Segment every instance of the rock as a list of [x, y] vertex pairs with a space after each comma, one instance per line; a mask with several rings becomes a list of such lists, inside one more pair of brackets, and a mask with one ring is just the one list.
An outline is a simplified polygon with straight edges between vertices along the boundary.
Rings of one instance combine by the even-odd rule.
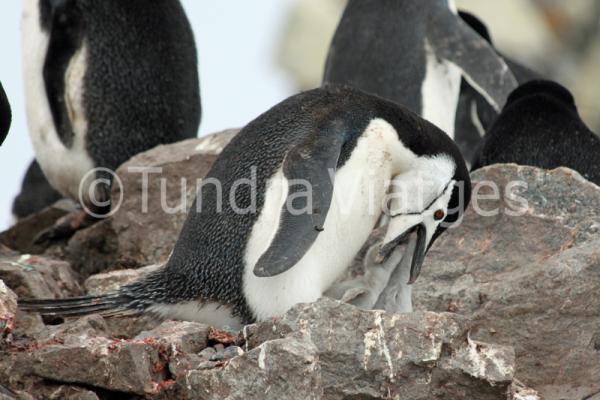
[[54, 326], [47, 326], [45, 332], [40, 336], [35, 339], [40, 342], [58, 342], [67, 344], [72, 343], [79, 343], [84, 338], [104, 337], [108, 338], [111, 336], [107, 325], [103, 317], [96, 315], [91, 315], [76, 319], [71, 319], [62, 324]]
[[140, 279], [144, 276], [162, 267], [162, 265], [151, 265], [138, 269], [129, 269], [109, 272], [92, 276], [85, 281], [84, 286], [89, 295], [100, 295], [115, 291], [122, 286], [132, 283]]
[[213, 347], [208, 347], [198, 353], [198, 357], [199, 356], [206, 360], [210, 360], [217, 352], [216, 351]]
[[8, 288], [2, 280], [0, 280], [0, 348], [4, 340], [10, 339], [10, 337], [15, 328], [15, 324], [17, 311], [17, 298], [13, 291]]
[[61, 298], [82, 295], [83, 291], [78, 282], [78, 277], [73, 271], [67, 262], [55, 260], [40, 256], [23, 255], [19, 257], [0, 257], [0, 277], [20, 298]]
[[166, 321], [156, 328], [150, 331], [143, 332], [136, 337], [136, 340], [142, 340], [152, 338], [171, 347], [173, 354], [182, 352], [187, 353], [198, 353], [207, 347], [208, 343], [209, 326], [202, 324], [193, 322], [173, 321]]
[[235, 357], [240, 356], [244, 354], [244, 352], [240, 347], [236, 346], [229, 346], [231, 347], [224, 348], [224, 349], [217, 352], [210, 358], [210, 361], [221, 361], [228, 360]]
[[48, 345], [42, 344], [36, 349], [22, 358], [21, 362], [28, 366], [32, 374], [52, 381], [87, 385], [114, 391], [143, 395], [153, 393], [157, 385], [167, 378], [165, 369], [167, 362], [164, 358], [166, 350], [156, 341], [151, 340], [139, 341], [121, 341], [98, 337], [76, 337], [72, 336], [68, 343], [52, 343]]
[[5, 232], [0, 233], [0, 243], [8, 247], [21, 253], [27, 253], [36, 254], [44, 251], [44, 248], [33, 244], [33, 239], [40, 233], [53, 226], [56, 221], [67, 214], [75, 208], [74, 203], [67, 200], [60, 200], [55, 204], [25, 218], [21, 220]]
[[[422, 269], [422, 275], [413, 289], [417, 309], [436, 311], [450, 311], [471, 317], [478, 328], [471, 333], [473, 339], [514, 347], [517, 360], [516, 377], [527, 385], [536, 388], [542, 397], [549, 400], [583, 397], [597, 390], [596, 382], [600, 381], [600, 304], [598, 297], [600, 278], [600, 188], [585, 180], [574, 171], [562, 168], [552, 171], [512, 165], [499, 165], [485, 168], [473, 173], [473, 182], [495, 182], [503, 195], [510, 182], [524, 182], [528, 187], [515, 193], [520, 199], [509, 196], [478, 201], [480, 210], [500, 209], [500, 213], [490, 217], [479, 216], [472, 205], [461, 227], [442, 237], [431, 250]], [[522, 216], [509, 216], [523, 200], [527, 203]]]
[[300, 340], [293, 338], [287, 338], [267, 342], [242, 357], [236, 357], [220, 368], [205, 370], [190, 370], [177, 383], [177, 393], [181, 399], [238, 399], [243, 400], [272, 398], [273, 399], [322, 399], [322, 393], [321, 376], [316, 347], [307, 339]]
[[113, 216], [85, 230], [79, 232], [69, 241], [66, 253], [74, 268], [84, 278], [114, 268], [115, 264], [125, 263], [140, 266], [164, 262], [172, 250], [188, 211], [191, 206], [196, 194], [197, 181], [203, 178], [210, 169], [217, 156], [239, 130], [231, 129], [197, 139], [192, 139], [168, 145], [162, 145], [143, 153], [138, 154], [122, 165], [116, 172], [117, 178], [113, 184], [112, 192]]
[[201, 398], [262, 399], [269, 392], [269, 398], [328, 399], [362, 398], [383, 399], [399, 397], [413, 399], [449, 398], [508, 399], [512, 390], [514, 366], [514, 354], [509, 347], [491, 345], [470, 339], [467, 332], [473, 327], [467, 318], [451, 314], [420, 313], [401, 315], [394, 315], [379, 311], [363, 311], [349, 305], [325, 299], [316, 303], [296, 306], [281, 319], [250, 326], [244, 329], [247, 352], [209, 370], [190, 370], [177, 380], [177, 389], [183, 398]]
[[100, 397], [93, 391], [80, 387], [69, 385], [61, 385], [57, 386], [46, 386], [36, 394], [41, 398], [49, 400], [100, 400]]

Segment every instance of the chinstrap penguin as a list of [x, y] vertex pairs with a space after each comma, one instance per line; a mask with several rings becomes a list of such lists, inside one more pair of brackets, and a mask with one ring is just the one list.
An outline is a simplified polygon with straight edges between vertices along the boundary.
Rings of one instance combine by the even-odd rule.
[[7, 96], [1, 83], [0, 84], [0, 144], [1, 146], [7, 136], [10, 129], [11, 122], [12, 116], [10, 105]]
[[[472, 160], [477, 150], [479, 143], [487, 130], [499, 114], [464, 78], [461, 83], [461, 88], [457, 111], [455, 126], [455, 140], [463, 155], [467, 161]], [[523, 84], [532, 80], [542, 79], [541, 75], [515, 61], [496, 50], [498, 54], [505, 62], [516, 79], [519, 84]], [[465, 22], [493, 47], [493, 42], [487, 26], [478, 18], [473, 14], [463, 11], [459, 11], [459, 17]]]
[[[244, 323], [280, 316], [297, 303], [316, 301], [346, 269], [366, 241], [386, 209], [387, 231], [379, 255], [386, 260], [400, 242], [407, 241], [414, 251], [408, 252], [396, 263], [408, 269], [405, 282], [391, 282], [387, 291], [396, 291], [416, 279], [427, 250], [444, 230], [459, 219], [470, 198], [470, 179], [463, 159], [453, 141], [439, 129], [406, 109], [391, 102], [351, 89], [328, 86], [292, 96], [247, 125], [222, 152], [205, 179], [166, 266], [139, 281], [104, 296], [59, 300], [30, 300], [19, 303], [21, 308], [51, 315], [74, 316], [97, 312], [107, 315], [148, 312], [172, 318], [236, 327]], [[395, 307], [393, 292], [390, 307]]]
[[469, 81], [495, 110], [500, 111], [510, 93], [518, 84], [506, 64], [496, 53], [491, 46], [457, 16], [453, 0], [430, 0], [426, 1], [402, 0], [349, 0], [330, 47], [325, 69], [323, 82], [350, 85], [366, 92], [377, 95], [403, 105], [436, 125], [454, 139], [455, 120], [461, 81], [463, 77]]
[[486, 134], [473, 164], [473, 170], [489, 165], [500, 163], [513, 163], [551, 169], [564, 166], [575, 170], [589, 180], [600, 186], [600, 138], [586, 126], [579, 115], [573, 96], [567, 89], [557, 83], [550, 81], [539, 80], [526, 83], [512, 93], [503, 111]]
[[193, 33], [179, 0], [24, 0], [22, 25], [26, 102], [29, 130], [37, 160], [51, 185], [64, 196], [79, 202], [93, 213], [103, 215], [110, 209], [110, 188], [106, 185], [89, 186], [94, 179], [112, 180], [108, 172], [88, 173], [95, 168], [115, 170], [132, 156], [161, 144], [171, 143], [196, 136], [201, 114], [196, 50]]

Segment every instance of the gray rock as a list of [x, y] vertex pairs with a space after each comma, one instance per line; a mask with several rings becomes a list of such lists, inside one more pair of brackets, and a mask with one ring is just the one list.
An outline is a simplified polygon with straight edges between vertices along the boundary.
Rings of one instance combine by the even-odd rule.
[[336, 399], [357, 398], [382, 399], [394, 398], [419, 399], [446, 398], [509, 399], [513, 390], [514, 354], [511, 348], [492, 345], [471, 339], [468, 334], [472, 326], [468, 319], [452, 314], [421, 313], [402, 315], [394, 315], [379, 311], [363, 311], [346, 304], [325, 299], [316, 303], [297, 306], [279, 320], [248, 326], [243, 330], [247, 352], [209, 370], [190, 370], [176, 384], [183, 398], [231, 398], [235, 399], [292, 398]]
[[58, 342], [66, 344], [76, 344], [80, 343], [82, 339], [87, 338], [102, 337], [107, 338], [112, 336], [103, 317], [96, 315], [91, 315], [76, 319], [72, 319], [62, 324], [54, 326], [47, 326], [43, 332], [36, 337], [37, 342]]
[[198, 353], [198, 357], [199, 356], [206, 360], [210, 360], [217, 352], [216, 351], [213, 347], [208, 347]]
[[150, 331], [143, 332], [134, 339], [141, 340], [153, 338], [169, 347], [173, 355], [181, 352], [186, 353], [198, 353], [207, 347], [208, 343], [208, 335], [210, 330], [209, 326], [195, 322], [173, 321], [166, 321], [156, 328]]
[[224, 349], [217, 352], [209, 359], [212, 361], [221, 361], [228, 360], [232, 358], [240, 356], [244, 354], [244, 352], [240, 347], [236, 346], [229, 346], [231, 347], [224, 348]]
[[26, 298], [59, 298], [82, 295], [83, 291], [78, 282], [78, 276], [73, 271], [67, 262], [55, 260], [41, 256], [24, 255], [13, 257], [0, 257], [0, 277], [19, 297]]
[[234, 358], [220, 368], [188, 371], [177, 383], [177, 393], [181, 399], [229, 399], [233, 400], [268, 399], [322, 399], [321, 375], [316, 347], [307, 339], [286, 338], [267, 342], [243, 356]]
[[600, 381], [600, 304], [598, 297], [600, 278], [600, 188], [580, 177], [576, 172], [563, 168], [551, 171], [512, 165], [491, 166], [473, 174], [474, 182], [491, 181], [496, 183], [503, 194], [510, 181], [524, 181], [528, 187], [517, 194], [528, 203], [523, 216], [515, 217], [507, 216], [507, 210], [515, 210], [515, 202], [504, 195], [501, 199], [480, 201], [479, 206], [484, 210], [501, 209], [501, 213], [492, 217], [481, 217], [470, 208], [461, 227], [440, 239], [430, 252], [422, 269], [422, 275], [414, 288], [415, 304], [421, 310], [450, 311], [471, 317], [478, 328], [472, 332], [472, 338], [514, 347], [517, 359], [516, 377], [527, 385], [536, 388], [545, 399], [575, 398], [574, 393], [583, 397], [597, 390], [596, 383]]
[[9, 289], [1, 279], [0, 282], [0, 348], [5, 340], [9, 340], [15, 328], [16, 317], [17, 313], [17, 298], [14, 292]]
[[167, 378], [166, 371], [167, 360], [164, 359], [165, 350], [159, 342], [148, 339], [141, 341], [126, 341], [112, 340], [105, 338], [80, 336], [82, 337], [71, 337], [68, 343], [60, 344], [53, 344], [41, 346], [25, 356], [22, 362], [28, 365], [32, 374], [52, 381], [88, 385], [109, 390], [136, 394], [141, 395], [155, 393], [157, 388]]

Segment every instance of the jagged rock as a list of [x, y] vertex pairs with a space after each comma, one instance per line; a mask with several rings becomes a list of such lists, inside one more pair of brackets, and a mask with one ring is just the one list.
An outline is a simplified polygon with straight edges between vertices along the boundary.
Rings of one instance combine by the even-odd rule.
[[152, 338], [171, 347], [173, 354], [182, 352], [185, 353], [198, 353], [207, 347], [208, 343], [208, 335], [210, 330], [209, 326], [200, 323], [179, 321], [166, 321], [154, 329], [143, 332], [136, 337], [136, 340], [142, 340]]
[[15, 328], [15, 324], [17, 311], [17, 298], [13, 291], [8, 288], [2, 280], [0, 280], [0, 348], [3, 341], [10, 338], [11, 335]]
[[[422, 275], [413, 289], [417, 309], [454, 312], [471, 317], [479, 328], [471, 334], [474, 339], [514, 346], [517, 359], [516, 377], [527, 385], [536, 388], [545, 399], [581, 398], [597, 390], [596, 383], [600, 381], [600, 303], [597, 298], [600, 280], [600, 188], [584, 179], [574, 171], [563, 168], [551, 171], [512, 165], [498, 165], [479, 170], [472, 175], [474, 182], [492, 181], [503, 195], [509, 182], [525, 182], [528, 187], [515, 192], [521, 200], [502, 195], [499, 200], [479, 200], [480, 210], [500, 209], [501, 213], [492, 217], [479, 216], [471, 207], [461, 227], [442, 237], [430, 252], [422, 269]], [[516, 210], [523, 200], [527, 202], [523, 216], [509, 216], [507, 211]]]
[[333, 399], [356, 398], [383, 399], [399, 397], [410, 399], [452, 398], [495, 399], [509, 399], [514, 369], [514, 355], [510, 348], [491, 345], [471, 340], [467, 333], [472, 326], [466, 318], [451, 314], [420, 313], [401, 315], [394, 315], [379, 311], [363, 311], [349, 305], [329, 300], [322, 300], [317, 303], [297, 306], [279, 320], [246, 327], [244, 331], [247, 353], [232, 359], [220, 368], [187, 371], [176, 383], [184, 398], [216, 398], [263, 399], [267, 392], [275, 398], [298, 398]]
[[19, 297], [26, 298], [60, 298], [84, 294], [78, 282], [77, 276], [73, 271], [67, 262], [50, 259], [42, 256], [22, 255], [24, 256], [6, 257], [0, 257], [0, 277]]
[[153, 393], [156, 385], [166, 379], [165, 367], [167, 362], [165, 358], [166, 351], [159, 342], [149, 339], [142, 341], [129, 341], [113, 340], [101, 337], [91, 337], [83, 336], [70, 336], [68, 342], [52, 341], [49, 345], [39, 344], [38, 348], [20, 357], [21, 369], [28, 369], [31, 374], [56, 382], [61, 382], [88, 385], [114, 391], [143, 395]]
[[317, 348], [307, 339], [286, 338], [267, 342], [243, 356], [235, 358], [220, 368], [205, 370], [189, 370], [177, 383], [177, 392], [180, 399], [237, 399], [242, 400], [271, 398], [276, 399], [320, 399], [322, 395], [321, 371], [319, 366]]

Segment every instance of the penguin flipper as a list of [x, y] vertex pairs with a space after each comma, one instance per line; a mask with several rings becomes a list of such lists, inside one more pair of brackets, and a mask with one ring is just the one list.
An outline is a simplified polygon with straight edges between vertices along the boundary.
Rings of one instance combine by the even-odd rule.
[[18, 306], [22, 311], [38, 313], [42, 315], [54, 316], [73, 317], [83, 316], [98, 313], [102, 315], [109, 316], [127, 315], [136, 312], [126, 308], [127, 300], [122, 294], [117, 292], [99, 296], [92, 296], [78, 297], [63, 299], [27, 299], [18, 301]]
[[254, 268], [254, 274], [259, 277], [270, 277], [278, 275], [288, 270], [301, 260], [323, 230], [326, 217], [332, 201], [335, 173], [344, 140], [343, 123], [338, 120], [333, 123], [331, 128], [321, 130], [304, 142], [296, 146], [286, 154], [283, 165], [283, 172], [289, 184], [289, 189], [287, 198], [282, 207], [279, 228], [273, 240], [268, 248], [259, 259]]
[[427, 31], [427, 38], [437, 56], [452, 63], [462, 70], [463, 76], [474, 89], [481, 94], [496, 111], [500, 112], [510, 94], [518, 85], [517, 81], [506, 63], [495, 51], [488, 42], [478, 34], [456, 15], [448, 9], [444, 8], [436, 10], [429, 21], [429, 27]]
[[10, 128], [12, 116], [10, 105], [7, 98], [6, 94], [1, 84], [0, 85], [0, 144], [1, 146], [8, 134]]

